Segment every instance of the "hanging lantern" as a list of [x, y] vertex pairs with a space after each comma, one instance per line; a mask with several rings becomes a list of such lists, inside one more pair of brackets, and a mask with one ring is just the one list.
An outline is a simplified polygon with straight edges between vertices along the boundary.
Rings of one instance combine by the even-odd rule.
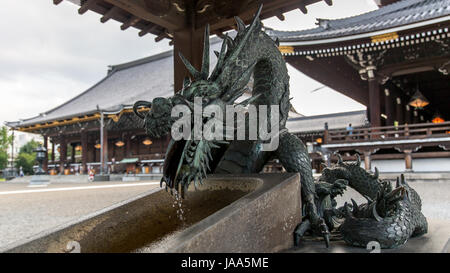
[[100, 149], [101, 148], [101, 144], [97, 142], [94, 147], [97, 149]]
[[144, 145], [148, 146], [152, 144], [152, 141], [148, 138], [146, 138], [143, 142]]
[[417, 109], [421, 109], [428, 105], [429, 103], [429, 101], [423, 96], [421, 92], [417, 89], [417, 90], [410, 100], [409, 105], [414, 107]]
[[433, 117], [432, 122], [433, 123], [441, 123], [445, 122], [445, 121], [437, 111]]
[[119, 140], [114, 144], [118, 147], [121, 147], [125, 145], [125, 143], [123, 141]]
[[316, 141], [319, 145], [320, 144], [323, 142], [322, 138], [317, 138]]
[[77, 145], [75, 148], [76, 151], [81, 151], [82, 150], [82, 146], [81, 145]]

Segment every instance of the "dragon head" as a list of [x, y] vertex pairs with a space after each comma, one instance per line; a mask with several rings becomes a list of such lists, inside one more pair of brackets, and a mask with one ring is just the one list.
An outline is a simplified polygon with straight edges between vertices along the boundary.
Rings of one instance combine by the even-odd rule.
[[[240, 66], [241, 70], [243, 64], [238, 62], [240, 53], [252, 35], [259, 32], [261, 28], [259, 17], [262, 8], [261, 4], [250, 26], [246, 28], [242, 20], [237, 17], [235, 18], [239, 29], [237, 36], [234, 40], [226, 35], [222, 44], [220, 52], [215, 51], [217, 58], [217, 63], [214, 69], [210, 74], [210, 63], [209, 26], [205, 28], [202, 66], [199, 72], [180, 52], [179, 56], [191, 75], [184, 80], [182, 89], [173, 96], [168, 98], [155, 98], [152, 102], [140, 101], [136, 102], [133, 109], [136, 115], [143, 120], [146, 132], [150, 137], [159, 138], [171, 132], [172, 125], [179, 119], [171, 117], [173, 107], [180, 105], [187, 106], [190, 110], [194, 110], [194, 104], [199, 102], [195, 99], [199, 97], [203, 108], [213, 105], [219, 107], [223, 112], [226, 105], [235, 105], [235, 101], [243, 94], [253, 72], [256, 62], [252, 64], [244, 64], [245, 68], [238, 77], [230, 77], [236, 70], [236, 66]], [[161, 183], [165, 182], [166, 186], [181, 192], [181, 196], [192, 181], [196, 187], [217, 164], [213, 161], [213, 149], [222, 149], [227, 142], [220, 140], [195, 139], [189, 138], [176, 141], [172, 139], [167, 150], [164, 166], [163, 176]], [[255, 100], [257, 95], [238, 104], [239, 105], [246, 105]], [[140, 114], [139, 107], [151, 108], [146, 114]], [[202, 120], [203, 125], [211, 118], [203, 115]], [[194, 115], [190, 115], [193, 123]], [[195, 135], [192, 130], [191, 136]]]

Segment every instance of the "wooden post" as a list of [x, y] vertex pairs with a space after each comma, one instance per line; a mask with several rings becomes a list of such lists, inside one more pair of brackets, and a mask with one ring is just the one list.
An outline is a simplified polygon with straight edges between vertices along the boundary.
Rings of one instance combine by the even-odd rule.
[[401, 102], [401, 98], [396, 98], [396, 118], [395, 118], [398, 122], [399, 126], [400, 125], [404, 124], [403, 111], [403, 107]]
[[185, 66], [179, 56], [180, 51], [188, 61], [200, 72], [202, 62], [203, 44], [203, 30], [184, 29], [179, 31], [174, 32], [174, 39], [173, 37], [174, 45], [174, 92], [176, 93], [182, 89], [184, 78], [187, 76], [191, 76]]
[[409, 105], [406, 105], [405, 108], [405, 113], [404, 117], [405, 119], [405, 123], [410, 124], [411, 124], [412, 119], [411, 118], [411, 110]]
[[380, 87], [378, 81], [376, 77], [373, 77], [368, 79], [369, 89], [369, 112], [371, 127], [377, 127], [381, 126], [380, 95]]
[[75, 155], [76, 151], [75, 146], [76, 146], [75, 144], [71, 144], [71, 150], [72, 148], [71, 153], [71, 162], [72, 164], [75, 163]]
[[45, 158], [43, 164], [43, 169], [46, 174], [48, 173], [48, 137], [46, 136], [44, 136], [44, 141], [43, 145], [45, 149]]
[[389, 89], [385, 89], [385, 113], [387, 117], [386, 121], [386, 125], [388, 126], [392, 126], [394, 125], [394, 121], [395, 119], [393, 106], [392, 97], [390, 93]]
[[105, 175], [108, 171], [108, 132], [105, 125], [102, 129], [103, 131], [103, 147], [101, 156], [103, 160], [103, 172]]
[[419, 117], [418, 110], [414, 110], [413, 113], [413, 122], [414, 124], [419, 123]]
[[64, 134], [60, 139], [60, 174], [64, 174], [65, 164], [67, 160], [67, 145], [66, 140]]
[[407, 172], [411, 172], [413, 171], [412, 168], [412, 150], [411, 150], [407, 149], [409, 150], [404, 150], [405, 156], [405, 167]]
[[52, 164], [55, 164], [55, 141], [56, 140], [52, 139], [52, 145], [51, 150], [52, 148], [51, 160]]
[[83, 174], [87, 174], [87, 168], [88, 150], [88, 136], [86, 131], [84, 130], [82, 131], [81, 132], [81, 146], [82, 160], [81, 158], [82, 164], [81, 163], [82, 168], [82, 172]]
[[125, 155], [123, 156], [127, 157], [130, 157], [131, 155], [131, 136], [128, 134], [126, 134], [125, 137]]
[[364, 151], [364, 160], [365, 170], [370, 171], [371, 169], [371, 157], [370, 157], [371, 155], [370, 151]]

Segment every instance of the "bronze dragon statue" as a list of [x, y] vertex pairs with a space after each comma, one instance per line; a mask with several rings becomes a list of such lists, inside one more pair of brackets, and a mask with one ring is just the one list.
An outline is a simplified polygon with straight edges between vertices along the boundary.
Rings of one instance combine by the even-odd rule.
[[[394, 248], [406, 243], [409, 238], [426, 234], [428, 228], [427, 221], [421, 211], [421, 199], [417, 192], [406, 182], [403, 173], [397, 181], [394, 189], [388, 180], [380, 180], [376, 167], [373, 175], [359, 166], [361, 162], [358, 154], [356, 162], [344, 162], [338, 154], [338, 162], [333, 166], [324, 169], [321, 176], [316, 184], [316, 191], [319, 196], [318, 205], [320, 213], [324, 218], [330, 230], [337, 230], [347, 244], [362, 247], [366, 247], [369, 242], [374, 241], [378, 242], [381, 248]], [[359, 205], [352, 199], [352, 205], [346, 203], [343, 207], [336, 208], [335, 197], [343, 193], [347, 185], [368, 199], [367, 203]]]

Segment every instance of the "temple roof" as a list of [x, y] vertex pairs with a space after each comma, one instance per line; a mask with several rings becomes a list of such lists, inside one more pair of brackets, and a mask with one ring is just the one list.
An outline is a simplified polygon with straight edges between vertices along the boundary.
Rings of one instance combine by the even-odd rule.
[[318, 19], [317, 23], [319, 27], [312, 29], [297, 31], [279, 31], [267, 28], [266, 32], [273, 37], [278, 37], [281, 42], [302, 42], [338, 38], [350, 36], [356, 38], [363, 38], [364, 34], [369, 34], [369, 36], [384, 34], [382, 32], [388, 30], [390, 32], [400, 30], [402, 27], [407, 28], [420, 27], [416, 24], [422, 23], [423, 25], [432, 24], [442, 21], [448, 21], [450, 13], [450, 0], [404, 0], [382, 7], [377, 10], [348, 18], [331, 20], [325, 19]]
[[[99, 109], [105, 112], [118, 112], [125, 108], [131, 108], [136, 101], [141, 100], [151, 101], [157, 97], [168, 97], [174, 94], [173, 79], [174, 79], [173, 62], [173, 50], [165, 52], [141, 59], [126, 63], [110, 66], [107, 75], [97, 83], [85, 91], [57, 107], [41, 114], [35, 117], [14, 122], [7, 122], [6, 125], [13, 127], [24, 127], [29, 125], [87, 115], [99, 112]], [[211, 38], [211, 55], [214, 56], [213, 50], [218, 50], [220, 46], [220, 39], [216, 38]], [[211, 65], [215, 65], [216, 60], [212, 57]]]

